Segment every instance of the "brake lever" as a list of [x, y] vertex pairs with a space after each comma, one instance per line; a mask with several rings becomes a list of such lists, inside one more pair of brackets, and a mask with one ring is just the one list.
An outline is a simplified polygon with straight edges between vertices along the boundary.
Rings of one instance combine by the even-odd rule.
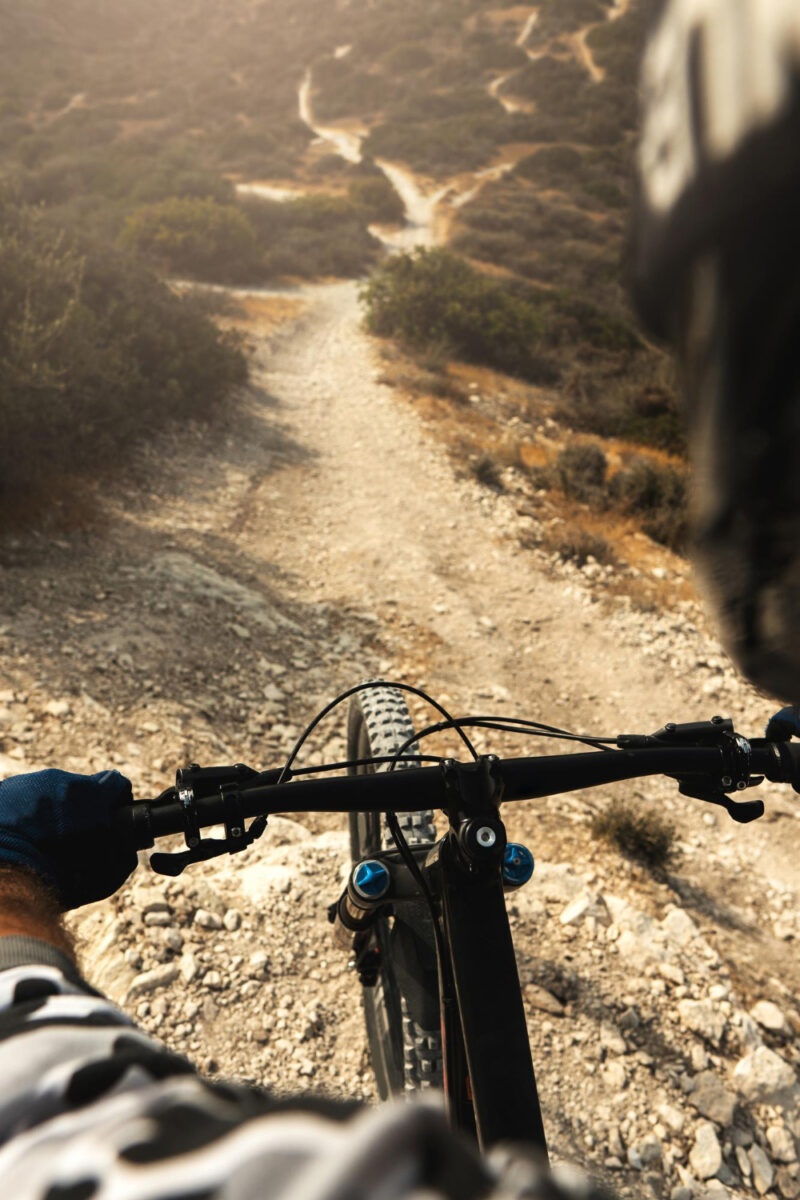
[[[764, 816], [765, 808], [763, 800], [735, 801], [720, 789], [706, 788], [678, 778], [679, 792], [685, 796], [723, 807], [732, 819], [739, 823], [745, 824]], [[755, 776], [750, 786], [755, 786], [757, 782], [761, 782], [763, 777], [756, 779]]]
[[245, 849], [261, 836], [267, 825], [267, 817], [263, 815], [254, 819], [249, 829], [236, 836], [227, 836], [223, 839], [219, 838], [204, 838], [196, 845], [184, 851], [174, 852], [156, 852], [150, 856], [150, 865], [155, 872], [172, 877], [178, 876], [190, 865], [224, 855], [237, 853]]
[[228, 839], [208, 838], [201, 840], [196, 846], [185, 851], [177, 852], [156, 852], [150, 856], [150, 866], [156, 872], [166, 876], [177, 877], [191, 864], [211, 859], [232, 851]]

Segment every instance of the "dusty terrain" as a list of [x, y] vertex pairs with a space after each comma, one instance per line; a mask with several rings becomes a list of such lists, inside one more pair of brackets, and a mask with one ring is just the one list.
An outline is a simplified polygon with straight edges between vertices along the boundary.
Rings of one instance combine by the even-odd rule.
[[[743, 730], [758, 733], [771, 706], [738, 680], [690, 601], [660, 615], [639, 612], [609, 593], [607, 571], [581, 571], [520, 547], [533, 518], [517, 512], [513, 471], [502, 497], [455, 475], [445, 451], [400, 391], [382, 385], [378, 350], [360, 330], [353, 284], [307, 287], [281, 310], [292, 319], [257, 346], [255, 384], [219, 430], [184, 430], [150, 450], [134, 477], [105, 500], [103, 521], [72, 535], [27, 537], [2, 543], [2, 766], [9, 772], [44, 763], [89, 771], [113, 764], [132, 778], [137, 796], [156, 794], [186, 760], [276, 765], [317, 707], [341, 688], [375, 673], [425, 685], [457, 710], [513, 712], [597, 734], [654, 729], [667, 721], [730, 713]], [[656, 782], [519, 805], [507, 814], [509, 831], [532, 847], [538, 866], [533, 882], [512, 900], [513, 922], [546, 1121], [555, 1156], [578, 1158], [623, 1192], [690, 1195], [716, 1189], [795, 1196], [800, 1192], [793, 1134], [799, 1132], [792, 1068], [799, 1061], [796, 799], [785, 789], [764, 789], [769, 816], [746, 828]], [[343, 821], [303, 815], [275, 819], [256, 848], [167, 882], [143, 865], [118, 898], [75, 915], [88, 975], [157, 1034], [207, 1069], [285, 1088], [311, 1087], [372, 1098], [356, 983], [330, 939], [324, 911], [339, 889], [346, 850]], [[591, 837], [590, 814], [613, 794], [657, 807], [679, 826], [682, 856], [674, 871], [655, 879]], [[342, 755], [342, 721], [330, 720], [305, 761]]]

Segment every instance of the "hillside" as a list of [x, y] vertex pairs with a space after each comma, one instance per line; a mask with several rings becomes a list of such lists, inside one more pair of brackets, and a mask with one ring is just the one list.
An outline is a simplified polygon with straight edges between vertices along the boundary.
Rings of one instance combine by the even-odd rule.
[[[264, 0], [35, 3], [0, 7], [0, 170], [2, 174], [0, 404], [7, 454], [45, 427], [49, 455], [81, 444], [82, 483], [60, 520], [51, 496], [0, 540], [0, 763], [5, 775], [46, 764], [85, 772], [116, 765], [141, 797], [159, 794], [185, 762], [279, 765], [312, 715], [340, 689], [377, 674], [422, 685], [459, 713], [495, 711], [602, 736], [728, 713], [745, 734], [759, 735], [772, 705], [742, 682], [706, 624], [682, 558], [685, 465], [669, 362], [635, 330], [621, 278], [640, 9], [573, 0], [497, 9], [481, 0]], [[651, 779], [504, 808], [510, 834], [531, 846], [538, 868], [509, 908], [553, 1159], [582, 1163], [616, 1195], [686, 1200], [800, 1196], [798, 831], [795, 798], [782, 787], [762, 787], [767, 817], [746, 827], [677, 792], [674, 780]], [[139, 1021], [210, 1075], [374, 1101], [356, 980], [330, 939], [325, 909], [339, 892], [348, 846], [342, 817], [301, 813], [273, 818], [257, 847], [166, 882], [143, 862], [116, 898], [73, 915], [87, 974]], [[620, 803], [672, 852], [653, 864], [620, 849]], [[307, 749], [306, 766], [342, 759], [344, 720], [332, 716]], [[517, 755], [552, 745], [502, 732], [479, 748]], [[33, 412], [20, 433], [7, 422]]]
[[[446, 329], [411, 347], [397, 326], [401, 349], [412, 350], [410, 361], [389, 370], [442, 406], [451, 392], [441, 431], [462, 463], [496, 486], [508, 466], [528, 477], [531, 504], [546, 492], [558, 520], [579, 524], [576, 557], [628, 561], [624, 534], [605, 539], [592, 527], [636, 528], [677, 550], [684, 542], [683, 436], [670, 361], [640, 338], [630, 314], [624, 286], [623, 251], [635, 120], [635, 79], [641, 24], [636, 4], [607, 7], [595, 0], [499, 9], [478, 0], [442, 0], [436, 5], [356, 2], [323, 12], [315, 2], [234, 4], [224, 12], [203, 1], [165, 9], [143, 3], [121, 12], [90, 0], [77, 0], [69, 11], [49, 6], [5, 13], [0, 168], [18, 201], [39, 206], [51, 224], [117, 244], [162, 272], [206, 282], [255, 285], [288, 278], [364, 276], [391, 252], [409, 250], [418, 242], [445, 244], [503, 292], [505, 351], [473, 327], [454, 340]], [[533, 384], [515, 415], [513, 446], [509, 446], [502, 401], [490, 399], [482, 429], [471, 429], [445, 363], [453, 356], [504, 370]], [[574, 480], [573, 432], [597, 445], [609, 466]]]

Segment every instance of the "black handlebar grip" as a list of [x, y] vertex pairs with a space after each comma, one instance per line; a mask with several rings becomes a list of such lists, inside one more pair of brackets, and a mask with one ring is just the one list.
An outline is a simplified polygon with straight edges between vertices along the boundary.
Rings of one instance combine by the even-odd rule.
[[124, 844], [137, 851], [153, 847], [154, 843], [150, 811], [152, 802], [145, 800], [141, 800], [129, 805], [124, 805], [115, 812], [113, 819], [115, 833]]
[[790, 783], [796, 792], [800, 792], [800, 742], [781, 741], [773, 743], [779, 757], [783, 774], [782, 778], [784, 782]]

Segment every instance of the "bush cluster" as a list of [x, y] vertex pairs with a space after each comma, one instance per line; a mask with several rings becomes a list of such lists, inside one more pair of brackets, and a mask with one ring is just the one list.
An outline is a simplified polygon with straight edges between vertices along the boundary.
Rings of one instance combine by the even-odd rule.
[[122, 245], [145, 255], [162, 270], [191, 278], [220, 283], [254, 282], [263, 274], [262, 255], [253, 226], [242, 211], [234, 204], [219, 204], [216, 200], [190, 197], [172, 197], [158, 203], [137, 208], [127, 219], [120, 239]]
[[533, 483], [540, 488], [559, 487], [564, 494], [599, 511], [613, 509], [636, 518], [644, 530], [653, 540], [679, 552], [684, 548], [687, 534], [687, 502], [685, 473], [670, 464], [664, 464], [643, 456], [633, 456], [622, 469], [609, 477], [607, 457], [600, 447], [592, 443], [571, 443], [562, 450], [551, 467], [537, 467], [532, 473]]
[[398, 255], [382, 263], [362, 291], [367, 327], [378, 335], [399, 337], [412, 348], [421, 349], [448, 344], [456, 357], [529, 378], [536, 378], [538, 368], [537, 347], [541, 334], [541, 321], [534, 307], [502, 285], [489, 279], [448, 250], [420, 248], [410, 254]]
[[674, 861], [677, 855], [675, 828], [655, 813], [615, 800], [604, 810], [594, 815], [590, 826], [594, 836], [610, 842], [626, 856], [653, 869], [664, 868]]
[[398, 212], [378, 179], [367, 179], [350, 185], [356, 190], [352, 197], [310, 196], [283, 203], [249, 196], [234, 204], [220, 204], [213, 199], [173, 198], [138, 208], [127, 218], [121, 237], [122, 245], [146, 256], [156, 267], [174, 274], [210, 282], [246, 284], [281, 276], [359, 276], [373, 263], [381, 250], [380, 243], [366, 230], [368, 220], [387, 219]]
[[644, 457], [638, 457], [626, 468], [613, 476], [609, 483], [609, 493], [613, 501], [625, 512], [636, 516], [641, 522], [643, 530], [654, 540], [676, 550], [684, 549], [687, 533], [687, 502], [685, 474], [668, 465], [662, 465]]
[[172, 419], [203, 418], [212, 413], [247, 373], [245, 359], [230, 336], [221, 333], [192, 298], [177, 296], [128, 254], [101, 244], [84, 244], [53, 227], [43, 216], [20, 208], [7, 199], [0, 199], [0, 373], [4, 382], [0, 398], [0, 514], [6, 520], [12, 508], [17, 516], [64, 481], [80, 477], [109, 476], [138, 440]]
[[262, 254], [263, 272], [267, 277], [288, 276], [314, 277], [319, 276], [359, 277], [363, 275], [382, 253], [381, 243], [368, 232], [367, 221], [378, 219], [376, 209], [379, 205], [383, 213], [390, 211], [384, 188], [372, 195], [372, 208], [367, 208], [363, 197], [308, 196], [284, 203], [252, 197], [242, 200], [239, 206], [252, 226]]

